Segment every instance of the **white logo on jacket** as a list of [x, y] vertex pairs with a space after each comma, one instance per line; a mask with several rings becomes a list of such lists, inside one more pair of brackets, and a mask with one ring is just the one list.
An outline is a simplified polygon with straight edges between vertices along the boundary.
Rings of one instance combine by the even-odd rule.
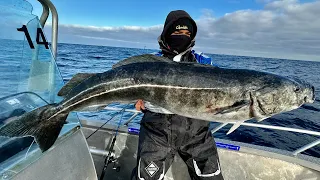
[[188, 27], [184, 25], [185, 26], [177, 25], [176, 28], [176, 30], [182, 30], [180, 29], [188, 30]]
[[151, 160], [151, 162], [145, 169], [151, 178], [152, 176], [153, 178], [153, 176], [159, 169], [157, 165], [153, 162]]

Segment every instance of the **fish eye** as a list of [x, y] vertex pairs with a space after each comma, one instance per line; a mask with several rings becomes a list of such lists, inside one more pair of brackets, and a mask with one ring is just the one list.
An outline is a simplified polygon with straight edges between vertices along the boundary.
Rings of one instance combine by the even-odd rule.
[[296, 86], [298, 87], [295, 87], [295, 90], [293, 91], [298, 92], [301, 90], [300, 87]]

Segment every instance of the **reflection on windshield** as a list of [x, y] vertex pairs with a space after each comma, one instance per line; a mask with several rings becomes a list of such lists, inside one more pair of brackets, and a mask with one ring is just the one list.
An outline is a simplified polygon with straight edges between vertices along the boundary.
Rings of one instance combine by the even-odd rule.
[[[38, 17], [32, 14], [32, 8], [31, 4], [24, 0], [12, 0], [8, 1], [0, 1], [0, 89], [0, 127], [14, 120], [25, 113], [29, 112], [36, 108], [40, 107], [49, 103], [57, 103], [63, 99], [57, 96], [57, 93], [63, 85], [63, 81], [61, 75], [53, 57], [49, 46], [45, 42], [47, 41], [41, 27]], [[8, 179], [34, 161], [36, 157], [42, 155], [33, 137], [13, 138], [8, 138], [0, 137], [0, 179]], [[64, 126], [59, 136], [61, 136], [80, 124], [75, 113], [70, 113], [67, 120], [69, 123]], [[40, 43], [35, 40], [40, 37]], [[33, 158], [30, 158], [31, 154]]]
[[[31, 111], [37, 107], [43, 106], [48, 103], [38, 95], [32, 92], [25, 92], [23, 93], [19, 93], [11, 95], [6, 97], [0, 98], [0, 127], [14, 120], [25, 113]], [[22, 157], [26, 158], [26, 154], [32, 149], [36, 149], [39, 147], [34, 142], [34, 137], [12, 138], [8, 138], [0, 137], [0, 171], [13, 163]], [[6, 171], [2, 172], [5, 173]]]
[[[4, 1], [0, 2], [0, 22], [1, 26], [0, 33], [0, 58], [1, 62], [0, 67], [1, 74], [0, 75], [0, 98], [17, 92], [30, 91], [35, 92], [51, 103], [58, 102], [62, 99], [56, 95], [58, 91], [63, 85], [63, 81], [49, 47], [43, 42], [47, 42], [41, 29], [38, 17], [31, 14], [32, 6], [28, 3], [22, 0], [17, 0], [13, 1]], [[37, 37], [41, 39], [40, 43], [36, 41]]]

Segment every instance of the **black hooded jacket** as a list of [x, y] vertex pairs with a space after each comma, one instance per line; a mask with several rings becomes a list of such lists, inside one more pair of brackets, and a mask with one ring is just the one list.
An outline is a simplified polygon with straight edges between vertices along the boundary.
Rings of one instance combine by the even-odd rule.
[[[204, 179], [209, 180], [223, 180], [222, 174], [215, 174], [220, 168], [216, 145], [209, 129], [210, 122], [186, 117], [175, 114], [165, 114], [152, 112], [147, 109], [142, 111], [144, 114], [140, 124], [139, 143], [137, 157], [137, 171], [134, 170], [136, 178], [149, 180], [154, 179], [160, 179], [166, 172], [173, 160], [174, 155], [178, 153], [188, 167], [190, 178], [200, 180]], [[171, 51], [165, 42], [165, 38], [173, 29], [171, 26], [174, 22], [180, 18], [189, 18], [193, 25], [191, 36], [192, 41], [179, 61], [186, 62], [197, 62], [195, 56], [191, 53], [191, 49], [194, 45], [194, 39], [197, 32], [197, 28], [195, 23], [189, 15], [185, 11], [179, 10], [177, 11], [172, 11], [167, 17], [162, 34], [158, 38], [159, 43], [163, 56], [173, 59], [178, 54]], [[160, 169], [155, 172], [153, 177], [149, 174], [147, 174], [150, 161], [157, 164]], [[195, 162], [204, 174], [209, 174], [210, 176], [200, 177], [195, 169]]]
[[182, 56], [181, 61], [184, 62], [197, 62], [194, 56], [191, 52], [191, 48], [195, 45], [195, 39], [194, 39], [197, 33], [197, 27], [195, 22], [188, 13], [182, 10], [177, 10], [169, 13], [165, 21], [164, 27], [162, 32], [158, 39], [158, 42], [162, 51], [163, 55], [168, 58], [173, 59], [177, 54], [169, 49], [168, 45], [167, 45], [165, 37], [167, 36], [167, 33], [171, 26], [174, 22], [181, 18], [188, 18], [193, 26], [193, 32], [191, 35], [191, 40], [192, 38], [190, 45], [187, 47], [188, 51]]
[[[144, 110], [144, 115], [142, 119], [141, 124], [142, 129], [141, 134], [149, 133], [153, 134], [151, 132], [146, 130], [146, 127], [149, 126], [147, 129], [151, 129], [159, 131], [160, 134], [166, 134], [170, 144], [176, 141], [172, 140], [173, 136], [180, 137], [180, 139], [184, 139], [185, 134], [187, 133], [189, 137], [193, 137], [197, 134], [201, 132], [207, 132], [209, 127], [209, 121], [197, 120], [174, 114], [167, 114], [155, 113], [148, 110]], [[164, 25], [164, 29], [162, 33], [159, 38], [159, 43], [162, 50], [163, 56], [173, 59], [176, 54], [169, 49], [165, 42], [165, 38], [166, 34], [172, 23], [180, 18], [186, 17], [190, 19], [194, 25], [193, 30], [194, 34], [191, 34], [192, 41], [188, 48], [190, 49], [182, 56], [181, 61], [188, 62], [198, 62], [194, 56], [190, 51], [194, 44], [194, 38], [196, 34], [197, 30], [196, 24], [189, 15], [185, 11], [179, 10], [177, 11], [173, 11], [168, 15]], [[178, 131], [173, 135], [171, 130]], [[179, 142], [180, 145], [185, 142]], [[189, 141], [188, 137], [185, 141]]]

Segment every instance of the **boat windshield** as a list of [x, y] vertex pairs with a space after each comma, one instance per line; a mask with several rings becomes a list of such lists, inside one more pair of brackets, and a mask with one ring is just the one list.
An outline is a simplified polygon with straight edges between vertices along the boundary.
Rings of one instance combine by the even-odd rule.
[[[37, 16], [32, 14], [32, 5], [28, 2], [24, 0], [12, 0], [8, 1], [0, 1], [0, 82], [0, 128], [23, 114], [43, 105], [50, 103], [57, 103], [63, 99], [57, 96], [59, 89], [64, 85], [63, 80], [52, 53]], [[0, 137], [0, 179], [6, 179], [11, 177], [33, 161], [42, 155], [33, 137], [15, 138], [6, 138]], [[79, 121], [75, 113], [70, 113], [67, 120], [69, 123], [64, 126], [59, 137], [67, 133], [77, 126], [79, 126]]]

